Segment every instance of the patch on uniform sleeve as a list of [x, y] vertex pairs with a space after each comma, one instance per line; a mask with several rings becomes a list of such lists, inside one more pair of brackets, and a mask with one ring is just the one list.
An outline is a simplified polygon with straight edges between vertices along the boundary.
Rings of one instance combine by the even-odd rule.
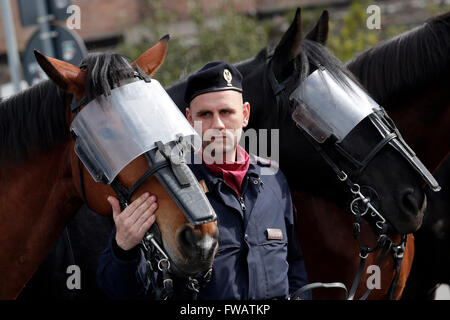
[[267, 239], [270, 240], [282, 240], [283, 238], [283, 233], [281, 229], [272, 228], [268, 228], [266, 229], [267, 235]]
[[256, 156], [255, 155], [256, 162], [261, 166], [266, 167], [270, 167], [272, 165], [272, 161], [269, 159], [264, 158]]
[[207, 187], [206, 182], [204, 180], [200, 180], [199, 183], [200, 187], [201, 187], [205, 194], [209, 192], [209, 191]]
[[254, 161], [251, 163], [256, 163], [257, 165], [261, 167], [261, 175], [276, 175], [279, 169], [279, 165], [278, 162], [270, 159], [263, 158], [258, 156], [252, 155], [251, 161]]

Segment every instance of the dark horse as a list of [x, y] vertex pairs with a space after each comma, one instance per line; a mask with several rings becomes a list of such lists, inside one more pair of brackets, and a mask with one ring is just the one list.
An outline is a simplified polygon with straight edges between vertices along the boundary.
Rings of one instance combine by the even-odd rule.
[[[155, 215], [168, 256], [177, 267], [192, 274], [208, 269], [212, 263], [214, 255], [214, 247], [205, 259], [192, 253], [203, 254], [195, 246], [201, 238], [217, 239], [217, 230], [215, 221], [197, 225], [192, 229], [185, 215], [157, 177], [148, 175], [151, 166], [144, 155], [131, 160], [118, 173], [112, 184], [96, 183], [82, 164], [78, 162], [69, 128], [75, 117], [69, 106], [74, 97], [77, 101], [93, 100], [103, 94], [110, 94], [113, 87], [120, 86], [120, 81], [134, 81], [141, 77], [149, 82], [149, 75], [153, 74], [164, 61], [167, 39], [163, 39], [139, 57], [132, 66], [123, 56], [109, 53], [88, 55], [82, 69], [68, 63], [36, 53], [36, 59], [51, 80], [44, 81], [0, 103], [0, 161], [0, 201], [2, 205], [0, 213], [0, 299], [12, 299], [16, 298], [50, 250], [84, 199], [94, 211], [104, 215], [111, 215], [111, 209], [105, 197], [109, 195], [120, 195], [112, 187], [118, 180], [122, 185], [122, 194], [129, 202], [148, 190], [157, 196], [162, 215]], [[184, 247], [178, 235], [188, 229], [197, 235], [190, 245]], [[203, 191], [197, 186], [192, 192], [204, 198]], [[136, 192], [125, 193], [125, 189], [134, 186]], [[78, 107], [84, 108], [85, 102]]]
[[[406, 299], [432, 299], [437, 283], [448, 283], [448, 270], [449, 264], [447, 251], [449, 247], [448, 239], [450, 230], [447, 228], [449, 216], [448, 175], [448, 154], [450, 147], [450, 77], [450, 12], [430, 19], [419, 26], [360, 54], [350, 61], [346, 65], [375, 99], [383, 105], [403, 133], [406, 140], [429, 168], [436, 170], [436, 177], [444, 189], [436, 195], [426, 188], [429, 207], [425, 214], [423, 227], [415, 234], [416, 252], [412, 269], [404, 293]], [[438, 170], [436, 167], [442, 162]]]
[[[340, 211], [349, 212], [348, 203], [353, 199], [346, 185], [337, 178], [335, 173], [327, 164], [292, 119], [292, 111], [287, 97], [320, 63], [338, 79], [352, 78], [351, 74], [323, 47], [328, 31], [328, 16], [323, 15], [316, 27], [302, 40], [300, 14], [299, 10], [291, 26], [273, 52], [264, 48], [256, 57], [236, 65], [244, 76], [244, 99], [251, 104], [251, 116], [248, 128], [261, 129], [279, 129], [279, 163], [293, 190], [305, 192], [310, 197], [324, 198]], [[358, 267], [358, 259], [359, 248], [352, 236], [352, 226], [353, 220], [351, 214], [340, 215], [325, 211], [315, 212], [301, 202], [296, 204], [299, 211], [299, 233], [304, 251], [307, 270], [310, 276], [310, 281], [343, 282], [349, 287]], [[386, 219], [391, 229], [398, 233], [406, 234], [417, 230], [422, 223], [422, 211], [425, 198], [421, 188], [422, 182], [419, 176], [398, 152], [389, 148], [381, 148], [358, 179], [364, 193], [370, 193], [375, 205]], [[340, 143], [341, 147], [348, 150], [355, 158], [363, 159], [380, 141], [379, 133], [366, 118]], [[356, 170], [342, 155], [335, 151], [332, 143], [327, 147], [337, 165], [350, 174]], [[181, 110], [185, 110], [183, 95], [185, 82], [181, 82], [167, 89]], [[361, 241], [372, 246], [377, 240], [372, 225], [375, 220], [370, 223], [363, 222]], [[276, 97], [269, 79], [272, 72], [277, 82], [287, 84], [281, 96]], [[383, 288], [388, 288], [394, 274], [394, 270], [382, 266], [382, 276]], [[365, 287], [365, 280], [367, 276], [363, 275], [359, 292], [355, 295], [360, 297]], [[377, 255], [369, 255], [367, 264], [376, 264]], [[345, 270], [343, 274], [336, 270]]]
[[[262, 129], [279, 129], [279, 139], [280, 167], [287, 177], [294, 194], [295, 205], [299, 211], [298, 230], [304, 254], [306, 268], [311, 282], [342, 282], [349, 288], [358, 269], [360, 248], [353, 238], [353, 216], [340, 212], [349, 212], [348, 205], [351, 199], [345, 185], [341, 183], [334, 172], [296, 126], [292, 119], [292, 110], [287, 97], [319, 64], [329, 70], [338, 78], [344, 76], [353, 77], [322, 45], [326, 41], [328, 30], [328, 13], [324, 13], [313, 30], [302, 41], [300, 14], [298, 10], [294, 21], [273, 52], [265, 48], [254, 58], [236, 65], [244, 76], [244, 100], [249, 101], [251, 108], [250, 124], [247, 128]], [[407, 162], [403, 161], [399, 154], [388, 148], [384, 148], [367, 168], [361, 176], [361, 185], [379, 201], [377, 205], [385, 213], [391, 227], [391, 236], [394, 242], [400, 241], [400, 234], [408, 234], [417, 230], [421, 224], [425, 202], [419, 176], [413, 172]], [[342, 142], [343, 146], [359, 159], [363, 159], [379, 141], [378, 133], [371, 131], [370, 124], [363, 120]], [[388, 258], [381, 263], [381, 290], [375, 290], [369, 297], [373, 299], [387, 298], [390, 286], [395, 275], [394, 261]], [[403, 262], [404, 271], [400, 274], [398, 290], [394, 294], [395, 299], [399, 297], [411, 265], [413, 242], [408, 240], [406, 251], [410, 254]], [[364, 221], [360, 241], [372, 247], [377, 241], [377, 236]], [[185, 84], [181, 82], [169, 88], [168, 91], [179, 106], [183, 106], [183, 89]], [[342, 293], [334, 289], [319, 291], [313, 298], [342, 298]], [[366, 282], [368, 275], [363, 273], [356, 296], [360, 297], [366, 290]], [[367, 264], [376, 265], [381, 253], [377, 252], [367, 257]], [[334, 154], [340, 166], [345, 166], [345, 160]]]
[[414, 234], [415, 239], [416, 251], [410, 275], [406, 284], [402, 299], [411, 300], [431, 300], [435, 298], [436, 290], [440, 284], [450, 284], [450, 256], [448, 253], [450, 245], [450, 156], [447, 156], [434, 174], [442, 189], [440, 193], [435, 193], [426, 188], [425, 192], [429, 200], [422, 227]]

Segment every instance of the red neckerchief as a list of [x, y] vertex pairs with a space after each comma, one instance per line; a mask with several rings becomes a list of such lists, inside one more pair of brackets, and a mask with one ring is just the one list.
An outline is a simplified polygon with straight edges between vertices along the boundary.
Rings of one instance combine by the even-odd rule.
[[248, 170], [249, 166], [249, 155], [242, 147], [238, 145], [236, 150], [237, 156], [237, 161], [233, 163], [226, 163], [220, 164], [214, 163], [210, 164], [204, 163], [208, 170], [215, 176], [223, 178], [226, 183], [236, 191], [239, 196], [241, 195], [242, 182]]

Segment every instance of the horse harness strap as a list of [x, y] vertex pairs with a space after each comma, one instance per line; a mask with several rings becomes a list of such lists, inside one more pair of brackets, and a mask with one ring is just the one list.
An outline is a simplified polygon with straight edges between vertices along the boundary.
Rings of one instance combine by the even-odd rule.
[[289, 300], [297, 300], [301, 299], [301, 295], [306, 292], [314, 289], [321, 288], [339, 288], [345, 290], [345, 294], [346, 298], [348, 296], [348, 292], [346, 287], [343, 283], [339, 282], [327, 283], [317, 282], [313, 282], [315, 283], [310, 283], [300, 288], [292, 294], [289, 298]]
[[[152, 274], [148, 274], [148, 276], [151, 281], [152, 288], [155, 292], [156, 298], [158, 300], [168, 300], [174, 297], [174, 280], [169, 270], [171, 266], [170, 261], [168, 256], [162, 247], [161, 242], [161, 236], [160, 231], [157, 225], [154, 223], [141, 242], [141, 247], [143, 248], [149, 273], [156, 273], [157, 277], [155, 278]], [[196, 300], [200, 289], [206, 285], [211, 280], [212, 268], [207, 269], [209, 270], [194, 276], [190, 275], [185, 275], [185, 287], [190, 293], [190, 298]]]
[[288, 79], [287, 79], [280, 83], [278, 81], [276, 78], [271, 66], [272, 66], [272, 59], [269, 59], [267, 63], [266, 64], [266, 76], [269, 83], [276, 99], [277, 104], [279, 107], [280, 102], [280, 98], [281, 94], [286, 88], [287, 82], [288, 84]]
[[353, 164], [358, 170], [356, 176], [357, 180], [364, 170], [377, 154], [392, 140], [398, 138], [397, 133], [390, 133], [383, 137], [382, 139], [370, 152], [362, 161], [358, 161], [343, 148], [339, 144], [335, 144], [336, 150], [343, 156]]
[[[339, 168], [323, 149], [319, 144], [314, 141], [311, 137], [301, 130], [317, 151], [333, 170], [340, 181], [345, 182], [356, 197], [350, 204], [350, 208], [355, 217], [355, 222], [353, 225], [353, 236], [357, 241], [360, 248], [360, 264], [348, 296], [347, 300], [353, 300], [361, 278], [365, 268], [365, 264], [368, 254], [381, 250], [377, 265], [380, 266], [388, 251], [391, 251], [395, 264], [395, 275], [389, 290], [389, 299], [393, 299], [396, 287], [397, 287], [403, 254], [406, 242], [406, 235], [402, 235], [402, 240], [400, 244], [394, 245], [390, 239], [386, 235], [387, 227], [385, 218], [371, 205], [370, 198], [365, 197], [361, 192], [358, 184], [351, 181], [347, 174]], [[371, 209], [371, 216], [380, 219], [374, 223], [380, 230], [380, 234], [375, 246], [371, 249], [366, 246], [362, 246], [359, 240], [361, 218]], [[384, 138], [372, 151], [361, 164], [358, 177], [371, 159], [390, 141], [397, 136], [393, 134]], [[359, 300], [365, 300], [373, 290], [369, 288]], [[362, 211], [360, 204], [366, 208]], [[330, 287], [340, 287], [335, 284]], [[317, 286], [326, 288], [326, 286]]]
[[[362, 277], [365, 267], [366, 260], [369, 253], [367, 249], [363, 248], [360, 253], [360, 263], [349, 293], [348, 300], [353, 300]], [[379, 257], [377, 265], [379, 267], [387, 252], [390, 246], [388, 242], [384, 242], [384, 238], [380, 237], [377, 243], [376, 247], [383, 242], [382, 246], [382, 251]], [[372, 289], [368, 289], [359, 300], [365, 300], [368, 296], [371, 293]]]
[[[373, 253], [381, 249], [381, 252], [378, 258], [376, 266], [380, 267], [386, 256], [387, 252], [391, 252], [393, 256], [395, 265], [395, 275], [388, 292], [389, 299], [392, 300], [397, 286], [401, 267], [401, 262], [403, 257], [403, 253], [406, 243], [406, 236], [402, 236], [402, 241], [398, 244], [394, 244], [385, 234], [381, 234], [378, 239], [374, 248], [372, 250], [366, 246], [362, 246], [359, 241], [359, 231], [355, 231], [355, 229], [359, 230], [359, 227], [355, 228], [356, 222], [354, 224], [354, 236], [360, 247], [360, 263], [351, 287], [348, 300], [353, 300], [354, 298], [363, 273], [365, 269], [365, 265], [368, 254]], [[370, 288], [361, 296], [359, 300], [366, 300], [373, 288]]]
[[391, 249], [393, 256], [395, 267], [395, 275], [390, 287], [389, 292], [389, 299], [393, 301], [395, 293], [397, 287], [400, 274], [401, 270], [401, 265], [407, 241], [407, 235], [402, 235], [402, 239], [400, 243], [392, 246]]

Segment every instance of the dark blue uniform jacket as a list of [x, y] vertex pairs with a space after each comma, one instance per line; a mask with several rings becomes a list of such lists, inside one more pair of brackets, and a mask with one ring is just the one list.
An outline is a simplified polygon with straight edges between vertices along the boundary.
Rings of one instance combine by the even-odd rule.
[[[219, 232], [219, 247], [213, 263], [213, 271], [211, 281], [199, 292], [198, 299], [235, 300], [285, 298], [299, 288], [307, 284], [307, 276], [304, 265], [300, 245], [295, 231], [292, 201], [289, 188], [284, 175], [274, 164], [269, 169], [267, 160], [251, 155], [249, 168], [242, 184], [242, 197], [238, 197], [235, 191], [220, 178], [212, 175], [206, 167], [200, 164], [190, 166], [197, 179], [204, 180], [208, 189], [206, 195], [216, 213]], [[133, 260], [123, 260], [118, 257], [114, 231], [111, 236], [109, 244], [100, 257], [98, 271], [98, 282], [110, 298], [123, 299], [132, 299], [142, 297], [151, 298], [152, 289], [149, 284], [144, 256], [140, 251]], [[271, 239], [267, 229], [281, 229], [283, 239]]]

